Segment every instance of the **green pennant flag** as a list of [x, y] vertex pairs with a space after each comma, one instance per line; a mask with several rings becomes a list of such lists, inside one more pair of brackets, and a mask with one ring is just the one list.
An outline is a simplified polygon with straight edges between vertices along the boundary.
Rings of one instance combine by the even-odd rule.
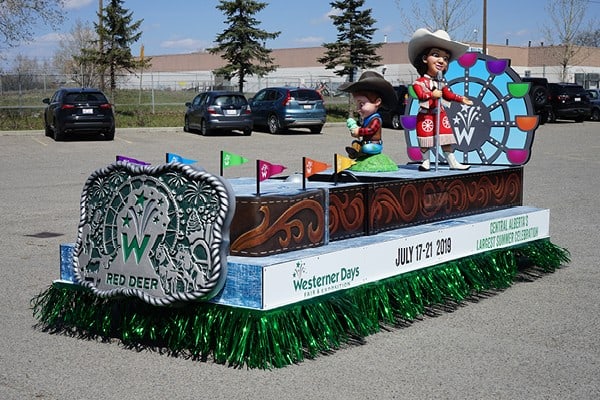
[[223, 150], [221, 160], [222, 164], [222, 168], [225, 168], [233, 166], [241, 165], [249, 161], [248, 159], [242, 156], [224, 151]]

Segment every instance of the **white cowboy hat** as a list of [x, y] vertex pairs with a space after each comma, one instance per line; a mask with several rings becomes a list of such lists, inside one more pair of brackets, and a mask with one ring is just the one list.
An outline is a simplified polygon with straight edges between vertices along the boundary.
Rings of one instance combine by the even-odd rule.
[[450, 62], [458, 58], [466, 52], [469, 46], [463, 43], [451, 40], [447, 32], [442, 30], [438, 30], [433, 33], [423, 27], [415, 31], [408, 45], [408, 56], [410, 61], [413, 66], [418, 67], [416, 66], [422, 62], [418, 59], [421, 54], [425, 50], [433, 47], [448, 51], [451, 56], [449, 62]]

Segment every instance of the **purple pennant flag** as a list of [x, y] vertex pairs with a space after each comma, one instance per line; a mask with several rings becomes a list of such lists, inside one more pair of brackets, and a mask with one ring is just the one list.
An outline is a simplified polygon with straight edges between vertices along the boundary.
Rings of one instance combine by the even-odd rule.
[[139, 160], [132, 158], [120, 155], [117, 155], [116, 157], [116, 161], [121, 161], [139, 165], [151, 165], [150, 163]]

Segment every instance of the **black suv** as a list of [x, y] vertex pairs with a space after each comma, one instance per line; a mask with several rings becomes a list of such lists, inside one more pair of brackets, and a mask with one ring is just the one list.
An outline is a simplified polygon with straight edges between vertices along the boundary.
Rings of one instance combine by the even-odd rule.
[[539, 116], [539, 123], [544, 124], [547, 122], [552, 110], [550, 103], [549, 91], [548, 86], [548, 82], [546, 78], [534, 77], [524, 77], [521, 81], [530, 83], [529, 94], [534, 110], [535, 114]]
[[549, 122], [554, 122], [558, 119], [569, 119], [581, 122], [590, 118], [592, 107], [588, 95], [583, 87], [579, 85], [571, 83], [550, 83], [549, 86], [551, 110], [548, 119]]
[[405, 109], [407, 102], [408, 91], [408, 87], [404, 85], [393, 86], [398, 99], [397, 105], [393, 109], [389, 110], [382, 107], [378, 111], [382, 118], [384, 127], [390, 127], [394, 129], [402, 129], [401, 120], [400, 116], [404, 115]]
[[45, 98], [41, 101], [47, 105], [44, 114], [44, 124], [46, 136], [53, 136], [55, 141], [64, 140], [67, 133], [103, 133], [105, 140], [113, 140], [115, 133], [115, 120], [113, 108], [107, 98], [99, 89], [87, 88], [63, 88], [56, 91], [51, 98]]

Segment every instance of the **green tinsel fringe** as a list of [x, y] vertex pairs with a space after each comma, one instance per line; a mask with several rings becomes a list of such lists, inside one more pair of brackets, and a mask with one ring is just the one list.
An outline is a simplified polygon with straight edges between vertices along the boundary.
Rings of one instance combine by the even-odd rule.
[[434, 315], [441, 310], [451, 310], [463, 300], [477, 293], [506, 288], [516, 279], [519, 266], [537, 267], [546, 272], [552, 272], [570, 259], [568, 251], [552, 244], [549, 240], [541, 240], [517, 247], [489, 252], [441, 264], [370, 284], [269, 311], [250, 310], [207, 303], [189, 303], [176, 307], [154, 307], [134, 298], [102, 299], [77, 286], [55, 284], [31, 300], [34, 317], [38, 319], [40, 327], [47, 331], [102, 339], [119, 338], [125, 345], [135, 348], [152, 348], [205, 361], [211, 358], [216, 362], [236, 367], [263, 368], [283, 367], [353, 343], [361, 343], [365, 337], [379, 331], [384, 325], [401, 326], [423, 315]]

